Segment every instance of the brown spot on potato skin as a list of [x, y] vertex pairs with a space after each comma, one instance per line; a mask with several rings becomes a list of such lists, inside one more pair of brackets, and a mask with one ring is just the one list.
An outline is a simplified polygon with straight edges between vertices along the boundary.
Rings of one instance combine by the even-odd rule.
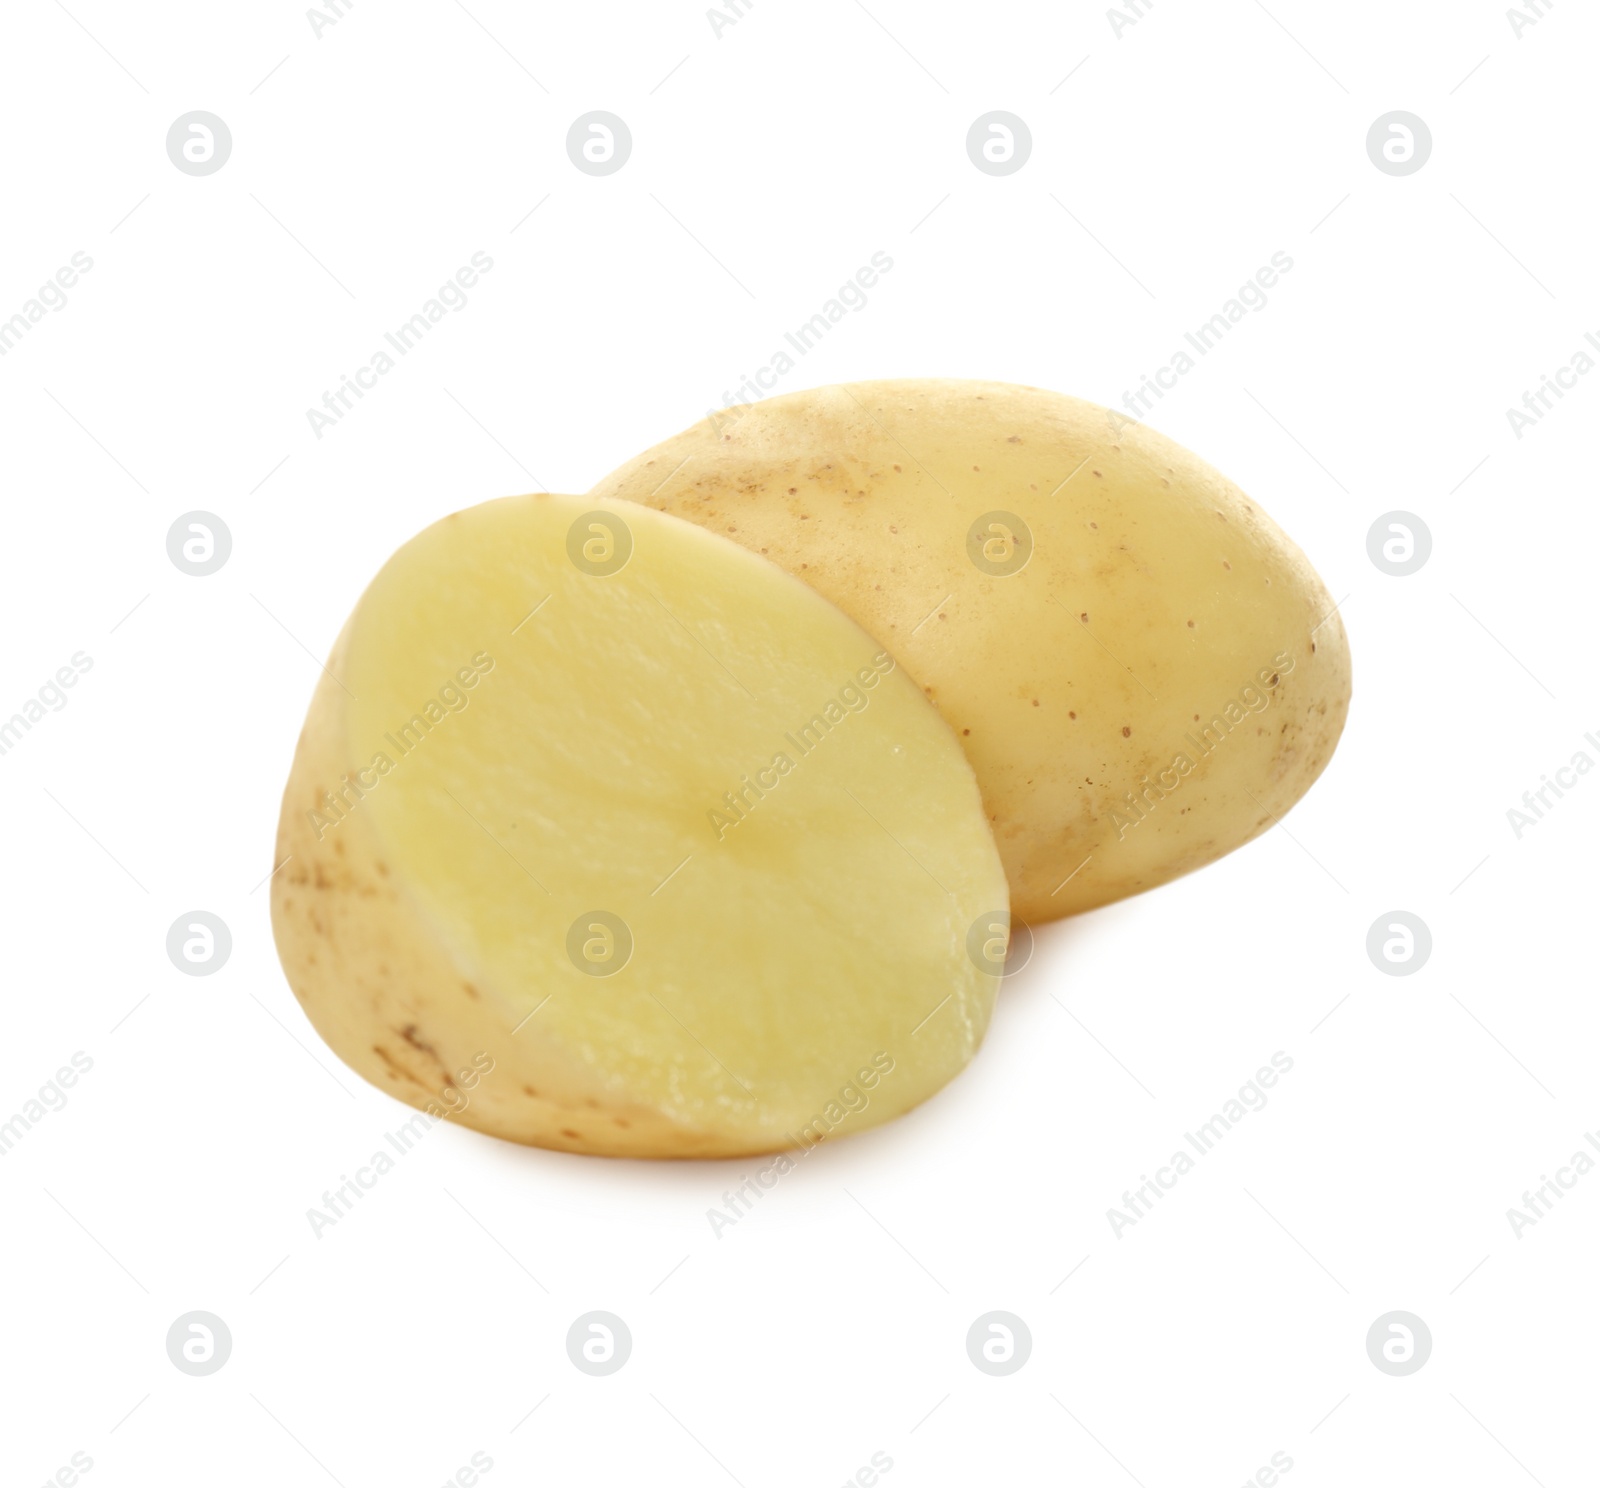
[[411, 1071], [397, 1062], [391, 1054], [382, 1046], [374, 1044], [371, 1049], [384, 1063], [393, 1078], [414, 1086], [430, 1095], [434, 1093], [431, 1088], [421, 1080]]
[[417, 1050], [437, 1059], [437, 1054], [432, 1045], [418, 1038], [416, 1024], [411, 1024], [398, 1031], [401, 1038]]
[[413, 1023], [395, 1031], [407, 1044], [433, 1062], [438, 1070], [443, 1086], [451, 1089], [455, 1088], [456, 1081], [432, 1044], [417, 1036], [417, 1026]]

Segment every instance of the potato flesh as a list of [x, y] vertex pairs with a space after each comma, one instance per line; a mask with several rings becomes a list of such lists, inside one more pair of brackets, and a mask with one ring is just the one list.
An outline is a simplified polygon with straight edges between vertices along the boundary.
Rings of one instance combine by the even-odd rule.
[[[1305, 792], [1329, 759], [1349, 706], [1350, 660], [1343, 627], [1323, 584], [1292, 542], [1230, 482], [1174, 442], [1088, 403], [1032, 388], [977, 382], [899, 381], [814, 389], [723, 412], [643, 454], [596, 485], [594, 495], [639, 501], [722, 532], [801, 576], [878, 638], [925, 689], [965, 746], [983, 791], [1020, 919], [1041, 920], [1090, 908], [1160, 884], [1224, 855], [1269, 826]], [[979, 519], [997, 511], [1020, 517], [1033, 542], [1026, 566], [1008, 576], [983, 572], [969, 559], [969, 534]]]
[[[417, 1104], [421, 1094], [392, 1072], [397, 1064], [435, 1093], [486, 1052], [495, 1062], [460, 1117], [504, 1136], [579, 1150], [703, 1155], [771, 1150], [876, 1124], [927, 1098], [969, 1060], [986, 1029], [995, 983], [966, 953], [968, 926], [1006, 906], [1003, 873], [961, 748], [906, 675], [851, 621], [781, 570], [693, 526], [632, 507], [620, 508], [634, 546], [624, 567], [608, 576], [581, 572], [568, 554], [568, 529], [602, 503], [542, 495], [495, 502], [447, 518], [400, 550], [366, 592], [342, 642], [338, 688], [322, 687], [312, 713], [332, 711], [317, 765], [292, 779], [283, 819], [304, 873], [333, 878], [358, 857], [369, 872], [367, 920], [347, 903], [334, 934], [316, 932], [296, 898], [318, 905], [314, 879], [283, 877], [277, 921], [286, 968], [312, 1019], [348, 1063]], [[317, 840], [310, 802], [355, 766], [376, 783]], [[386, 946], [426, 941], [429, 969], [411, 986], [405, 965], [374, 966]], [[621, 969], [599, 977], [580, 970], [588, 943]]]

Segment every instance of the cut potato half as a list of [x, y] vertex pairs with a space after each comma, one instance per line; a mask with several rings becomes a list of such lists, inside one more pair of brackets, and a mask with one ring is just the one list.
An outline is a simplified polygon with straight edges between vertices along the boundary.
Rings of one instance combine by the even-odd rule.
[[965, 1066], [985, 1034], [1004, 951], [1007, 887], [973, 776], [955, 737], [905, 672], [857, 625], [797, 578], [724, 538], [638, 505], [539, 494], [490, 502], [443, 519], [400, 549], [372, 582], [343, 631], [313, 701], [283, 802], [272, 903], [277, 946], [290, 983], [316, 1028], [346, 1064], [400, 1099], [510, 1140], [575, 1151], [643, 1156], [727, 1156], [781, 1150], [877, 1125], [928, 1098]]

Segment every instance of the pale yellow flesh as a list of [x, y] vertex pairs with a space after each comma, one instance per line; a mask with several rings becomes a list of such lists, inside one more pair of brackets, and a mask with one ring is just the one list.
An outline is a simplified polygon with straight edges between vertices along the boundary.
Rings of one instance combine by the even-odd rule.
[[[550, 495], [491, 502], [441, 521], [399, 550], [362, 597], [318, 688], [285, 798], [272, 910], [281, 959], [310, 1019], [346, 1063], [401, 1098], [514, 1140], [572, 1150], [656, 1156], [718, 1156], [775, 1150], [874, 1126], [927, 1098], [962, 1068], [984, 1036], [996, 984], [966, 948], [973, 921], [1006, 913], [1006, 884], [972, 773], [955, 738], [904, 671], [846, 616], [777, 567], [692, 525], [636, 507]], [[633, 551], [617, 573], [587, 574], [569, 556], [569, 529], [599, 509], [625, 521]], [[631, 957], [609, 976], [586, 975], [578, 966], [619, 964], [596, 910], [619, 916], [633, 939]], [[336, 808], [324, 796], [358, 768], [366, 771]]]
[[[1020, 919], [1036, 921], [1091, 908], [1158, 885], [1222, 856], [1270, 826], [1302, 796], [1327, 763], [1343, 726], [1350, 694], [1349, 646], [1331, 597], [1301, 552], [1254, 503], [1215, 470], [1163, 436], [1094, 405], [1042, 390], [995, 383], [915, 380], [826, 387], [723, 411], [636, 458], [595, 486], [594, 495], [640, 502], [725, 534], [803, 578], [877, 637], [926, 691], [962, 742], [978, 776]], [[968, 554], [973, 523], [995, 511], [1019, 517], [1033, 545], [1024, 568], [1004, 577], [981, 571]], [[1001, 523], [988, 537], [1002, 566], [1012, 540]]]

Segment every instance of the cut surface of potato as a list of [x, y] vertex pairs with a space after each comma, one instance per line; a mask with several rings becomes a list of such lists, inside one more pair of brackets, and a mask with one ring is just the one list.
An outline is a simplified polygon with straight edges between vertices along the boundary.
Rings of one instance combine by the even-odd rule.
[[852, 616], [900, 661], [954, 728], [975, 768], [1011, 886], [1013, 913], [1027, 922], [1092, 908], [1160, 884], [1218, 858], [1274, 824], [1310, 786], [1330, 759], [1350, 698], [1349, 645], [1331, 597], [1301, 552], [1238, 487], [1172, 440], [1096, 405], [1039, 389], [985, 382], [906, 380], [817, 388], [722, 411], [632, 460], [594, 487], [595, 496], [629, 499], [697, 522], [783, 564]]
[[650, 1156], [722, 1156], [780, 1150], [876, 1125], [924, 1100], [964, 1067], [986, 1030], [998, 977], [971, 934], [975, 924], [1005, 924], [1006, 884], [971, 770], [950, 730], [895, 661], [839, 610], [776, 566], [701, 528], [636, 506], [541, 494], [492, 502], [447, 517], [398, 550], [361, 598], [318, 686], [284, 799], [272, 909], [280, 959], [310, 1019], [341, 1058], [384, 1090], [502, 1137], [566, 1150]]

